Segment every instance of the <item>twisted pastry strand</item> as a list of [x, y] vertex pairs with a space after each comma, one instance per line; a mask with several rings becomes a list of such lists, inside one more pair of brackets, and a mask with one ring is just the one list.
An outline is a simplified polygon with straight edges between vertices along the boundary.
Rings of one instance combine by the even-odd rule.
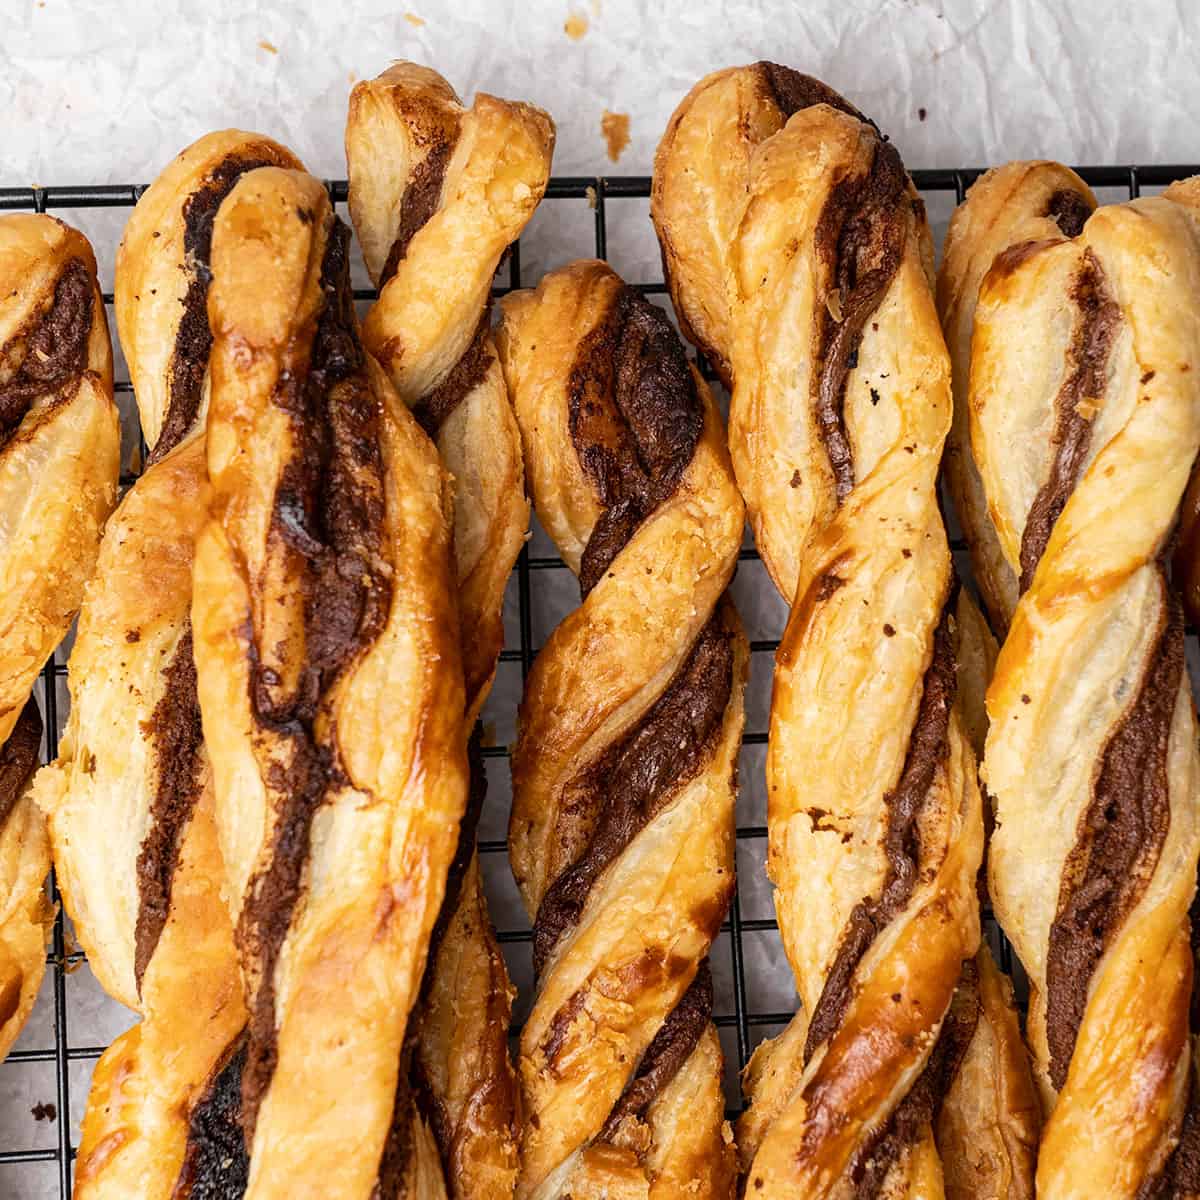
[[[550, 119], [537, 108], [482, 95], [466, 110], [445, 80], [431, 70], [402, 62], [352, 92], [346, 135], [350, 207], [371, 277], [381, 288], [380, 301], [367, 317], [363, 338], [383, 362], [455, 480], [455, 554], [460, 601], [468, 731], [484, 705], [503, 640], [503, 593], [529, 524], [518, 432], [489, 328], [490, 281], [501, 256], [532, 215], [548, 181], [554, 136]], [[453, 878], [462, 885], [448, 891], [433, 943], [421, 1004], [413, 1023], [412, 1065], [405, 1084], [419, 1099], [411, 1116], [399, 1105], [393, 1124], [392, 1171], [399, 1173], [404, 1147], [419, 1144], [406, 1123], [428, 1109], [450, 1196], [494, 1200], [513, 1192], [518, 1166], [517, 1088], [507, 1043], [513, 993], [484, 900], [472, 820], [464, 820]], [[481, 759], [474, 758], [471, 769], [477, 812], [487, 785]], [[443, 308], [438, 323], [415, 297], [431, 297]], [[431, 364], [419, 373], [411, 370], [414, 356]], [[446, 257], [453, 256], [456, 270], [446, 273]]]
[[223, 878], [208, 759], [201, 733], [190, 620], [194, 543], [207, 514], [204, 421], [210, 336], [206, 310], [213, 222], [219, 205], [242, 173], [266, 162], [299, 165], [285, 148], [259, 135], [228, 131], [209, 135], [183, 151], [142, 196], [127, 226], [117, 258], [115, 308], [151, 460], [106, 527], [94, 580], [88, 589], [69, 666], [72, 710], [57, 762], [38, 776], [38, 797], [50, 814], [60, 885], [92, 967], [108, 992], [141, 1013], [143, 1019], [105, 1051], [93, 1077], [76, 1169], [77, 1200], [136, 1195], [145, 1200], [237, 1193], [245, 1184], [245, 1159], [235, 1112], [226, 1123], [221, 1153], [205, 1152], [218, 1124], [205, 1102], [246, 1021], [232, 927], [221, 893]]
[[451, 564], [448, 483], [433, 448], [361, 344], [349, 286], [348, 235], [318, 181], [298, 172], [265, 168], [245, 174], [219, 209], [214, 231], [209, 312], [214, 336], [208, 442], [212, 513], [197, 545], [193, 614], [201, 710], [212, 763], [220, 831], [250, 1012], [241, 1096], [251, 1157], [246, 1197], [367, 1198], [378, 1186], [408, 1015], [414, 1004], [466, 801], [464, 701]]
[[113, 400], [111, 347], [92, 249], [81, 233], [46, 215], [16, 214], [0, 217], [0, 1059], [7, 1053], [28, 1017], [44, 974], [48, 907], [42, 890], [50, 858], [44, 818], [25, 788], [38, 763], [43, 722], [32, 693], [39, 673], [70, 626], [96, 562], [101, 529], [115, 502], [119, 462], [119, 419]]
[[739, 1127], [740, 1152], [755, 1196], [928, 1195], [943, 1188], [932, 1124], [973, 1032], [950, 1006], [964, 964], [980, 939], [975, 884], [983, 834], [974, 759], [956, 708], [949, 552], [937, 502], [937, 469], [950, 418], [949, 367], [930, 296], [931, 250], [922, 206], [894, 149], [850, 105], [813, 80], [768, 63], [716, 73], [698, 84], [675, 112], [657, 155], [651, 207], [675, 304], [705, 350], [713, 347], [732, 386], [730, 436], [734, 463], [764, 562], [793, 609], [777, 658], [768, 759], [770, 859], [780, 930], [805, 1009], [782, 1036], [758, 1052], [746, 1075], [752, 1106]]
[[985, 779], [996, 800], [997, 826], [990, 857], [990, 886], [998, 917], [1026, 967], [1031, 989], [1028, 1035], [1048, 1117], [1039, 1160], [1038, 1195], [1049, 1197], [1184, 1195], [1195, 1189], [1171, 1178], [1189, 1087], [1188, 1005], [1193, 971], [1187, 920], [1200, 848], [1197, 802], [1200, 780], [1194, 712], [1183, 660], [1183, 621], [1161, 560], [1200, 441], [1200, 393], [1194, 380], [1200, 341], [1200, 244], [1191, 208], [1159, 198], [1098, 209], [1077, 237], [1020, 244], [998, 254], [982, 280], [975, 317], [970, 376], [971, 441], [999, 544], [1022, 590], [989, 692]]
[[513, 763], [514, 803], [509, 835], [514, 873], [533, 920], [538, 991], [521, 1039], [519, 1069], [526, 1111], [519, 1198], [634, 1196], [728, 1197], [733, 1193], [732, 1156], [720, 1087], [721, 1054], [713, 1025], [707, 956], [733, 889], [733, 775], [740, 741], [747, 649], [734, 611], [722, 594], [736, 563], [743, 517], [714, 404], [662, 314], [600, 262], [579, 262], [548, 275], [536, 290], [505, 297], [498, 346], [525, 447], [526, 464], [537, 512], [580, 582], [583, 602], [552, 634], [528, 677]]

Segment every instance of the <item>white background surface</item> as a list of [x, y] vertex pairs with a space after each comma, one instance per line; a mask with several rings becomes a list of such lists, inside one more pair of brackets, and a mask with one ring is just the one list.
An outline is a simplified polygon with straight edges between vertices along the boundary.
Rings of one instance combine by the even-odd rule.
[[[825, 0], [818, 2], [575, 0], [571, 3], [506, 0], [349, 0], [305, 6], [281, 3], [114, 3], [110, 0], [0, 0], [0, 186], [148, 182], [180, 148], [214, 127], [239, 126], [280, 138], [322, 177], [343, 177], [342, 130], [349, 87], [403, 56], [436, 66], [467, 99], [478, 89], [533, 101], [550, 110], [558, 125], [556, 174], [648, 173], [657, 139], [674, 105], [699, 77], [716, 67], [767, 58], [819, 75], [872, 115], [899, 146], [909, 168], [994, 164], [1012, 157], [1051, 156], [1075, 163], [1200, 161], [1200, 7], [1187, 0], [1147, 0], [1135, 7], [1106, 0]], [[55, 1098], [53, 1063], [10, 1063], [0, 1069], [0, 1151], [57, 1145], [57, 1125], [33, 1120], [32, 1105]], [[592, 251], [591, 214], [580, 201], [543, 205], [522, 242], [526, 284], [541, 271]], [[610, 257], [627, 278], [644, 281], [660, 277], [644, 200], [609, 204]], [[103, 1045], [130, 1021], [83, 969], [67, 978], [70, 1044]], [[773, 932], [745, 936], [751, 1008], [789, 1010], [795, 996]], [[743, 564], [734, 589], [752, 638], [778, 637], [783, 612], [758, 564]], [[565, 571], [535, 575], [534, 640], [537, 646], [578, 595]], [[0, 1166], [0, 1200], [57, 1196], [57, 1166]], [[762, 872], [763, 842], [739, 843], [743, 917], [772, 915]], [[58, 213], [82, 227], [94, 241], [108, 291], [113, 253], [126, 211]], [[497, 743], [511, 740], [521, 672], [503, 665], [488, 713]], [[744, 751], [739, 823], [762, 822], [762, 747]], [[487, 870], [498, 924], [512, 926], [519, 908], [504, 860], [492, 855]], [[481, 836], [503, 836], [508, 793], [505, 763], [489, 763], [492, 790]], [[609, 163], [599, 125], [605, 109], [630, 114], [632, 142], [617, 164]], [[770, 655], [757, 654], [748, 701], [748, 728], [763, 730], [769, 697]], [[19, 1046], [28, 1049], [53, 1046], [50, 980]], [[713, 954], [719, 1011], [733, 1011], [728, 947], [724, 936]], [[73, 1141], [93, 1063], [71, 1064]], [[527, 950], [517, 945], [510, 958], [519, 984], [528, 980]], [[944, 197], [930, 205], [935, 228], [943, 226], [950, 207]], [[563, 29], [569, 18], [587, 31], [574, 40]], [[516, 646], [515, 588], [509, 628]]]

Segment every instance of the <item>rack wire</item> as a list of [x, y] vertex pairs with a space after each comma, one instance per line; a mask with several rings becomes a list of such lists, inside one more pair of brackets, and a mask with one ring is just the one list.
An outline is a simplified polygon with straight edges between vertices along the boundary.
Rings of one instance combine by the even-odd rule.
[[[47, 1148], [0, 1147], [0, 1168], [14, 1164], [56, 1163], [60, 1200], [70, 1197], [75, 1146], [72, 1141], [70, 1062], [98, 1060], [105, 1046], [71, 1044], [65, 979], [86, 961], [82, 952], [69, 946], [60, 906], [50, 942], [46, 983], [53, 997], [53, 1046], [15, 1050], [5, 1063], [54, 1062], [57, 1145]], [[732, 984], [732, 1004], [719, 1006], [713, 1017], [738, 1068], [744, 1067], [760, 1035], [791, 1020], [792, 1012], [755, 1009], [748, 997], [744, 935], [776, 930], [774, 919], [744, 917], [737, 893], [722, 931], [726, 936]], [[600, 259], [608, 257], [609, 200], [648, 198], [651, 181], [649, 176], [552, 177], [545, 196], [546, 202], [586, 201], [593, 209], [593, 254]], [[147, 185], [91, 185], [87, 186], [0, 188], [0, 212], [132, 208]], [[524, 548], [515, 569], [519, 609], [517, 644], [505, 646], [500, 661], [519, 664], [523, 675], [528, 672], [535, 656], [531, 603], [542, 572], [567, 570], [558, 557], [531, 553]], [[1200, 165], [1145, 165], [1076, 167], [1083, 179], [1094, 188], [1124, 191], [1130, 199], [1200, 171]], [[38, 689], [45, 719], [47, 759], [57, 756], [60, 732], [57, 682], [66, 675], [65, 657], [60, 650], [44, 668]], [[952, 197], [959, 204], [981, 168], [914, 170], [913, 181], [924, 196]], [[494, 289], [497, 295], [536, 282], [522, 277], [521, 246], [515, 244], [502, 275], [507, 281]], [[1013, 967], [1011, 948], [984, 912], [991, 940], [1006, 971]], [[738, 824], [737, 843], [760, 842], [765, 855], [766, 825]], [[532, 934], [527, 926], [498, 929], [499, 940], [506, 945], [530, 943]], [[503, 839], [486, 839], [478, 844], [483, 856], [503, 855], [508, 847]], [[665, 294], [665, 283], [660, 278], [631, 282], [647, 295]], [[326, 185], [335, 206], [347, 200], [347, 182], [329, 180]], [[751, 642], [752, 655], [772, 655], [779, 644], [772, 638]], [[768, 736], [764, 728], [747, 728], [743, 745], [764, 745]], [[491, 745], [483, 750], [487, 759], [507, 759], [508, 747]], [[117, 393], [132, 393], [129, 380], [116, 381]], [[356, 290], [356, 300], [372, 299], [372, 290]], [[741, 559], [757, 560], [757, 551], [744, 548]], [[51, 877], [52, 898], [57, 905], [60, 897]], [[958, 538], [951, 543], [955, 552], [965, 549]], [[106, 305], [112, 302], [111, 289], [105, 292]]]

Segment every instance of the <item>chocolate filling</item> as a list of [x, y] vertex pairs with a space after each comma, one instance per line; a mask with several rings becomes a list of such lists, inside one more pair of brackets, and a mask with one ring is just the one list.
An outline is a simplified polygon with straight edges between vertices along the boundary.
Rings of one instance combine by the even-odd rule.
[[719, 734], [732, 686], [732, 650], [729, 638], [715, 617], [706, 624], [686, 661], [635, 729], [587, 771], [582, 790], [592, 793], [591, 807], [599, 811], [593, 835], [582, 856], [554, 880], [541, 901], [534, 926], [533, 964], [539, 975], [561, 937], [578, 923], [593, 885], [687, 780], [704, 765]]
[[884, 798], [887, 813], [883, 844], [888, 864], [880, 895], [861, 899], [852, 910], [809, 1025], [805, 1048], [805, 1061], [837, 1030], [849, 1001], [854, 972], [877, 936], [906, 904], [915, 889], [921, 854], [919, 821], [937, 771], [948, 753], [949, 717], [956, 689], [955, 662], [949, 621], [953, 606], [953, 594], [934, 632], [932, 659], [923, 679], [922, 694], [901, 775], [895, 788]]
[[0, 449], [12, 437], [37, 399], [52, 393], [61, 401], [73, 396], [87, 367], [87, 349], [93, 322], [94, 286], [86, 266], [79, 260], [71, 260], [58, 279], [50, 306], [0, 351], [0, 371], [8, 365], [6, 361], [18, 347], [14, 343], [25, 342], [25, 352], [19, 366], [7, 382], [0, 382]]
[[[568, 385], [569, 425], [579, 463], [593, 485], [603, 508], [581, 557], [580, 586], [585, 597], [600, 580], [641, 523], [675, 491], [694, 454], [703, 428], [703, 410], [683, 348], [663, 313], [630, 287], [619, 289], [603, 322], [581, 343]], [[552, 882], [541, 902], [534, 925], [534, 967], [539, 975], [560, 938], [577, 923], [594, 883], [687, 780], [702, 768], [720, 731], [733, 684], [733, 652], [730, 638], [715, 615], [708, 621], [666, 689], [627, 736], [582, 772], [570, 788], [575, 798], [558, 834], [580, 849], [572, 864]], [[711, 1015], [711, 980], [705, 960], [688, 990], [661, 1026], [599, 1137], [610, 1136], [625, 1116], [643, 1112], [692, 1052]], [[578, 994], [554, 1017], [545, 1049], [552, 1060], [583, 998]]]
[[185, 266], [189, 281], [182, 301], [183, 311], [177, 331], [171, 363], [168, 406], [159, 436], [148, 459], [150, 464], [159, 461], [180, 443], [193, 426], [199, 411], [203, 382], [213, 342], [207, 311], [207, 296], [212, 277], [211, 268], [212, 236], [217, 210], [243, 174], [259, 167], [279, 165], [275, 158], [266, 156], [264, 147], [254, 147], [228, 157], [213, 168], [206, 180], [187, 200], [183, 207]]
[[841, 96], [819, 80], [784, 66], [768, 61], [760, 61], [754, 66], [760, 73], [774, 101], [786, 120], [799, 111], [821, 103], [865, 121], [869, 120]]
[[42, 718], [35, 700], [29, 696], [8, 738], [0, 749], [0, 831], [4, 827], [27, 783], [37, 766], [43, 730]]
[[204, 782], [203, 742], [190, 621], [168, 665], [163, 670], [164, 690], [147, 724], [158, 768], [158, 782], [149, 813], [149, 824], [137, 860], [139, 903], [135, 932], [135, 978], [140, 993], [145, 970], [154, 952], [168, 916], [172, 885], [187, 825]]
[[879, 1131], [861, 1145], [850, 1165], [855, 1200], [875, 1200], [879, 1195], [889, 1171], [904, 1149], [918, 1142], [927, 1127], [935, 1120], [960, 1068], [975, 1031], [981, 1011], [976, 965], [969, 959], [963, 965], [962, 977], [924, 1070]]
[[190, 1114], [187, 1144], [183, 1166], [172, 1194], [172, 1200], [242, 1200], [248, 1184], [249, 1162], [241, 1121], [241, 1080], [246, 1058], [246, 1041], [240, 1034]]
[[1079, 479], [1090, 447], [1092, 427], [1090, 414], [1080, 408], [1103, 395], [1110, 352], [1121, 319], [1119, 307], [1112, 298], [1102, 269], [1091, 249], [1087, 249], [1070, 294], [1079, 311], [1068, 356], [1069, 368], [1055, 400], [1055, 427], [1052, 439], [1054, 454], [1048, 478], [1034, 498], [1023, 533], [1020, 551], [1020, 587], [1023, 592], [1031, 585], [1039, 561], [1046, 548], [1053, 529]]
[[248, 1137], [276, 1064], [274, 970], [301, 889], [313, 815], [344, 775], [329, 748], [317, 742], [313, 726], [323, 699], [345, 669], [372, 644], [384, 626], [391, 595], [391, 580], [380, 564], [384, 503], [377, 406], [367, 383], [349, 283], [348, 232], [343, 222], [333, 219], [320, 274], [325, 303], [314, 335], [308, 371], [281, 376], [273, 401], [293, 417], [298, 448], [278, 483], [269, 537], [291, 553], [291, 566], [304, 599], [306, 657], [294, 692], [285, 692], [275, 671], [255, 659], [251, 682], [253, 711], [260, 726], [274, 730], [288, 746], [286, 761], [276, 761], [267, 777], [271, 790], [286, 799], [273, 836], [268, 865], [252, 879], [238, 929], [239, 944], [258, 964], [259, 984], [250, 1004], [250, 1037], [243, 1086], [243, 1113]]
[[1064, 865], [1056, 915], [1050, 929], [1046, 969], [1046, 1035], [1050, 1054], [1049, 1075], [1056, 1090], [1063, 1086], [1086, 1005], [1092, 975], [1108, 943], [1141, 896], [1156, 867], [1170, 823], [1170, 803], [1167, 761], [1172, 720], [1184, 667], [1184, 625], [1180, 603], [1163, 578], [1161, 583], [1166, 613], [1135, 696], [1109, 736], [1094, 772], [1091, 797], [1080, 821], [1074, 845]]
[[703, 416], [693, 377], [680, 341], [663, 313], [631, 287], [621, 287], [604, 321], [583, 340], [568, 383], [569, 427], [580, 465], [595, 487], [602, 511], [582, 555], [580, 583], [583, 596], [589, 593], [644, 519], [674, 492], [694, 454], [703, 426]]
[[402, 197], [399, 225], [379, 280], [380, 290], [395, 274], [399, 265], [405, 258], [412, 239], [434, 214], [439, 204], [446, 169], [458, 139], [458, 129], [448, 138], [443, 131], [438, 131], [427, 155], [415, 168]]
[[612, 1141], [626, 1117], [643, 1117], [650, 1105], [682, 1067], [698, 1043], [712, 1016], [713, 1002], [713, 986], [709, 961], [707, 956], [700, 964], [692, 983], [660, 1028], [643, 1055], [636, 1073], [618, 1100], [598, 1136], [598, 1141]]
[[1063, 188], [1053, 193], [1048, 202], [1045, 215], [1055, 221], [1063, 235], [1068, 238], [1075, 238], [1081, 233], [1093, 210], [1092, 206], [1086, 197], [1075, 190]]
[[843, 501], [855, 485], [853, 456], [843, 414], [848, 373], [856, 364], [864, 326], [879, 307], [899, 267], [903, 255], [907, 226], [903, 199], [908, 182], [901, 159], [893, 146], [882, 140], [877, 144], [871, 167], [865, 175], [847, 176], [834, 185], [818, 221], [815, 237], [816, 252], [824, 266], [829, 283], [824, 302], [815, 313], [816, 326], [814, 356], [820, 367], [814, 376], [816, 423], [833, 473], [838, 503]]
[[1200, 1091], [1197, 1087], [1194, 1068], [1189, 1070], [1189, 1084], [1187, 1101], [1178, 1143], [1161, 1170], [1145, 1180], [1136, 1194], [1135, 1200], [1188, 1200], [1200, 1193]]
[[467, 395], [482, 382], [495, 359], [488, 340], [490, 329], [490, 304], [484, 311], [472, 342], [446, 377], [439, 385], [420, 399], [413, 407], [414, 416], [429, 437], [435, 440], [445, 422]]

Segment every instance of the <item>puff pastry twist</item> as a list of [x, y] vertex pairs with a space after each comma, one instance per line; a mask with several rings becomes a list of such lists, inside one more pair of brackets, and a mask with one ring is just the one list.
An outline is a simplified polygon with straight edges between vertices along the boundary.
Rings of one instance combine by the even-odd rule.
[[537, 289], [504, 297], [498, 348], [524, 441], [526, 467], [537, 513], [579, 581], [584, 601], [554, 631], [531, 669], [520, 713], [510, 837], [514, 873], [533, 921], [537, 996], [521, 1037], [519, 1070], [526, 1111], [519, 1197], [729, 1197], [733, 1187], [733, 1156], [724, 1116], [707, 955], [733, 894], [733, 776], [741, 736], [747, 651], [735, 612], [722, 594], [734, 570], [744, 519], [715, 405], [663, 314], [600, 262], [580, 262], [547, 275]]
[[92, 249], [82, 234], [48, 215], [16, 214], [0, 217], [0, 766], [0, 1059], [8, 1052], [32, 1008], [44, 971], [48, 908], [42, 889], [50, 861], [44, 818], [25, 789], [38, 763], [43, 721], [32, 693], [38, 674], [71, 625], [96, 561], [101, 529], [115, 502], [119, 467], [119, 419], [113, 400], [111, 347]]
[[[534, 107], [481, 94], [467, 110], [440, 74], [402, 62], [352, 92], [346, 135], [350, 209], [370, 274], [382, 294], [365, 321], [364, 342], [385, 363], [402, 397], [435, 442], [455, 485], [455, 543], [469, 731], [489, 691], [503, 639], [503, 594], [529, 524], [519, 438], [490, 331], [490, 283], [500, 258], [531, 216], [548, 182], [554, 135], [549, 117]], [[414, 1153], [425, 1132], [406, 1128], [406, 1122], [428, 1115], [451, 1197], [489, 1200], [511, 1194], [516, 1181], [519, 1143], [516, 1081], [508, 1049], [512, 991], [484, 900], [472, 820], [464, 820], [451, 878], [411, 1036], [412, 1061], [403, 1083], [417, 1103], [398, 1106], [389, 1158], [397, 1173], [431, 1159]], [[481, 759], [472, 759], [473, 815], [477, 815], [486, 785]]]
[[366, 1198], [378, 1188], [389, 1195], [384, 1151], [396, 1095], [401, 1051], [455, 848], [467, 790], [458, 618], [451, 563], [449, 483], [433, 448], [361, 342], [349, 284], [349, 235], [319, 182], [303, 173], [267, 167], [244, 175], [222, 205], [214, 229], [209, 313], [214, 337], [207, 454], [212, 513], [197, 543], [193, 613], [199, 694], [250, 1014], [240, 1099], [250, 1155], [247, 1198]]
[[213, 222], [220, 204], [244, 171], [269, 163], [299, 166], [287, 149], [257, 134], [226, 131], [205, 136], [176, 157], [138, 201], [116, 257], [115, 310], [150, 455], [148, 464], [106, 527], [95, 577], [87, 591], [68, 671], [72, 708], [58, 761], [38, 776], [38, 796], [50, 814], [59, 883], [92, 968], [109, 993], [141, 1013], [143, 1019], [105, 1051], [93, 1076], [76, 1170], [77, 1200], [136, 1195], [149, 1200], [239, 1192], [245, 1181], [245, 1157], [234, 1111], [221, 1126], [208, 1103], [225, 1064], [234, 1055], [246, 1017], [231, 922], [222, 896], [223, 866], [217, 840], [209, 764], [202, 737], [190, 624], [194, 543], [207, 514], [204, 421], [211, 336], [207, 314]]
[[[1200, 440], [1200, 392], [1195, 375], [1200, 344], [1200, 243], [1191, 206], [1158, 197], [1096, 210], [1074, 239], [1056, 236], [1003, 248], [986, 268], [975, 309], [969, 395], [972, 448], [1001, 550], [1021, 592], [987, 698], [991, 718], [983, 775], [996, 803], [997, 826], [990, 851], [990, 886], [996, 912], [1029, 974], [1031, 995], [1027, 1032], [1048, 1117], [1039, 1158], [1038, 1195], [1049, 1197], [1190, 1195], [1196, 1192], [1198, 1153], [1187, 1135], [1178, 1150], [1191, 1081], [1188, 1012], [1193, 970], [1188, 917], [1200, 844], [1196, 720], [1184, 665], [1182, 613], [1165, 573], [1164, 554]], [[992, 253], [990, 206], [999, 190], [1015, 189], [1008, 205], [1037, 213], [1051, 167], [1017, 164], [980, 181], [955, 227], [962, 261]]]
[[674, 113], [656, 158], [652, 208], [673, 298], [686, 328], [732, 386], [729, 440], [760, 553], [792, 612], [777, 658], [767, 766], [769, 860], [780, 930], [805, 1009], [781, 1036], [758, 1050], [745, 1080], [752, 1104], [738, 1131], [749, 1191], [757, 1196], [937, 1195], [943, 1180], [932, 1127], [974, 1030], [950, 1005], [964, 962], [974, 954], [980, 937], [975, 882], [983, 844], [974, 758], [956, 706], [949, 550], [937, 503], [937, 472], [950, 417], [949, 367], [930, 293], [931, 249], [923, 208], [893, 147], [845, 101], [814, 80], [766, 63], [717, 73], [699, 83]]

